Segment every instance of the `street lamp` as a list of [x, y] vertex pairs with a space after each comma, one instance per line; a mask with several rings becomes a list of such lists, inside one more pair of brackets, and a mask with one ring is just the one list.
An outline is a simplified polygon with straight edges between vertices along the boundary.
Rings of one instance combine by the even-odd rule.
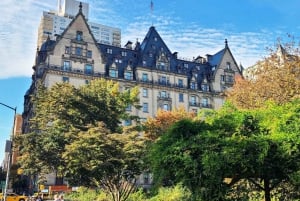
[[9, 181], [10, 167], [12, 160], [12, 151], [13, 137], [15, 126], [16, 117], [16, 113], [17, 107], [14, 108], [5, 104], [0, 102], [0, 104], [14, 111], [13, 129], [12, 133], [10, 137], [10, 143], [6, 143], [11, 147], [7, 147], [8, 153], [8, 159], [7, 170], [5, 186], [4, 193], [4, 201], [6, 201], [7, 196], [7, 192]]

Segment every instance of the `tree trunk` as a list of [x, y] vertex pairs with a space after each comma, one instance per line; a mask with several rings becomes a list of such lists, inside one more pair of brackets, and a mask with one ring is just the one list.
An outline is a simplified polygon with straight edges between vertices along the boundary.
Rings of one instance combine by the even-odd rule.
[[270, 185], [270, 181], [268, 179], [264, 179], [264, 185], [265, 197], [265, 201], [271, 201], [271, 195], [270, 190], [271, 192]]

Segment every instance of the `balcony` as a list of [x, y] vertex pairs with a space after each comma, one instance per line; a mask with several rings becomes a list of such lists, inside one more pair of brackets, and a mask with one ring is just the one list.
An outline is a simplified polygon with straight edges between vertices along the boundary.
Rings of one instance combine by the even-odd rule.
[[165, 96], [158, 96], [157, 99], [159, 101], [167, 101], [172, 102], [172, 98]]
[[201, 103], [201, 107], [204, 108], [212, 108], [212, 105], [210, 104], [205, 104]]
[[91, 70], [84, 69], [74, 68], [69, 67], [67, 68], [63, 66], [51, 65], [47, 65], [43, 66], [44, 69], [47, 70], [45, 69], [51, 70], [63, 72], [73, 73], [83, 75], [93, 76], [98, 77], [105, 77], [105, 75], [104, 73]]
[[190, 102], [189, 101], [189, 106], [196, 107], [200, 107], [202, 105], [198, 102], [192, 102], [194, 101]]

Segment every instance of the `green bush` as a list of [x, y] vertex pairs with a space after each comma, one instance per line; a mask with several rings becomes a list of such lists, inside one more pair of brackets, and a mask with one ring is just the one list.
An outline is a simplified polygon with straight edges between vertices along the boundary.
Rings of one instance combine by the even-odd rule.
[[187, 201], [191, 200], [191, 192], [180, 184], [177, 184], [175, 187], [171, 188], [160, 188], [157, 195], [149, 199], [149, 201]]

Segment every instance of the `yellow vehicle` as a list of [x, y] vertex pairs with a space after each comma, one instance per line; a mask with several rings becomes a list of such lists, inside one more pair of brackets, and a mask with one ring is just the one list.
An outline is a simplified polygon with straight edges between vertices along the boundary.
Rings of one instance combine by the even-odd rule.
[[[27, 196], [19, 195], [15, 193], [7, 193], [6, 201], [27, 201], [28, 199], [28, 197]], [[2, 192], [0, 195], [0, 200], [3, 201], [4, 201], [4, 196]]]

